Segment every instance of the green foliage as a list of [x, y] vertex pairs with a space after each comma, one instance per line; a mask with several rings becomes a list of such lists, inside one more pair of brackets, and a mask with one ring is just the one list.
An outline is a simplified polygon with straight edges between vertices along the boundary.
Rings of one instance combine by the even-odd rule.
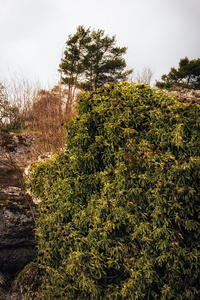
[[133, 85], [126, 82], [116, 85], [110, 84], [92, 93], [87, 92], [83, 93], [77, 106], [78, 116], [67, 125], [67, 147], [64, 153], [47, 162], [34, 166], [29, 186], [34, 193], [41, 198], [40, 216], [37, 222], [38, 260], [45, 273], [45, 280], [35, 299], [156, 299], [160, 300], [177, 299], [200, 299], [200, 294], [199, 227], [200, 201], [200, 106], [199, 102], [184, 103], [153, 90], [147, 85]]
[[161, 77], [162, 81], [158, 81], [155, 85], [159, 88], [166, 88], [179, 87], [196, 89], [200, 89], [200, 57], [199, 59], [195, 59], [190, 61], [186, 56], [184, 59], [180, 59], [179, 65], [179, 69], [171, 68], [171, 69], [168, 75], [165, 75], [165, 74]]
[[61, 62], [59, 71], [64, 73], [63, 83], [67, 83], [71, 92], [72, 86], [76, 86], [89, 90], [95, 90], [103, 85], [107, 82], [117, 82], [120, 80], [125, 80], [132, 71], [133, 70], [123, 71], [126, 66], [125, 60], [121, 57], [126, 53], [127, 47], [115, 47], [116, 41], [115, 35], [111, 39], [108, 35], [104, 36], [104, 30], [91, 31], [90, 28], [86, 29], [82, 26], [78, 26], [76, 34], [70, 36], [66, 43], [66, 48], [64, 53], [64, 57]]

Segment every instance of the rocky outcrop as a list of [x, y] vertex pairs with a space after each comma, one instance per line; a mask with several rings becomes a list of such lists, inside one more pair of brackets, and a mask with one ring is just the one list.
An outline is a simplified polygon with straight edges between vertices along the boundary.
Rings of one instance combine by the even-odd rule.
[[181, 102], [195, 102], [200, 103], [200, 90], [182, 89], [178, 90], [163, 90], [162, 93], [164, 93], [168, 95], [172, 95], [177, 97], [180, 101]]
[[0, 269], [4, 271], [17, 271], [23, 268], [30, 260], [34, 258], [35, 254], [35, 246], [34, 229], [35, 223], [34, 221], [37, 214], [36, 209], [31, 201], [28, 195], [24, 194], [23, 191], [16, 187], [8, 187], [10, 188], [0, 190], [0, 221], [1, 219], [0, 228]]
[[39, 203], [25, 191], [25, 187], [23, 175], [24, 170], [28, 170], [28, 166], [40, 160], [49, 158], [50, 153], [45, 152], [45, 142], [41, 133], [31, 132], [23, 134], [2, 132], [0, 130], [0, 300], [21, 300], [28, 287], [34, 288], [38, 283], [41, 278], [35, 261], [36, 257], [35, 222], [38, 215], [37, 208]]
[[45, 153], [45, 146], [43, 136], [39, 133], [31, 132], [24, 134], [20, 134], [9, 132], [11, 133], [2, 132], [0, 135], [0, 166], [8, 165], [12, 165], [14, 164], [22, 168], [30, 164], [37, 159], [39, 155]]
[[[5, 166], [0, 168], [0, 244], [0, 288], [6, 291], [10, 286], [12, 281], [17, 273], [25, 267], [30, 262], [35, 260], [36, 256], [36, 243], [34, 231], [35, 224], [35, 220], [37, 217], [37, 206], [32, 201], [31, 197], [25, 193], [22, 183], [22, 170], [17, 169], [13, 169]], [[6, 299], [4, 293], [2, 299]]]
[[5, 133], [7, 134], [1, 135], [0, 146], [0, 229], [0, 300], [11, 299], [15, 300], [22, 299], [22, 294], [20, 290], [12, 292], [9, 291], [11, 286], [11, 284], [15, 277], [26, 265], [35, 260], [36, 256], [35, 223], [38, 214], [37, 209], [37, 205], [33, 202], [31, 197], [26, 192], [24, 186], [23, 173], [26, 166], [33, 161], [36, 160], [38, 153], [31, 151], [32, 146], [34, 149], [34, 142], [36, 137], [33, 135], [28, 137], [20, 135]]

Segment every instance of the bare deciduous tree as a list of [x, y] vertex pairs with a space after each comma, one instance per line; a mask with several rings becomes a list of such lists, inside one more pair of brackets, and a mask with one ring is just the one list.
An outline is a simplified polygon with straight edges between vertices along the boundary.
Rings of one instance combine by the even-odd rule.
[[152, 80], [153, 78], [154, 72], [149, 66], [145, 66], [141, 72], [136, 72], [138, 73], [133, 76], [133, 82], [143, 83], [146, 84], [150, 85], [152, 84]]

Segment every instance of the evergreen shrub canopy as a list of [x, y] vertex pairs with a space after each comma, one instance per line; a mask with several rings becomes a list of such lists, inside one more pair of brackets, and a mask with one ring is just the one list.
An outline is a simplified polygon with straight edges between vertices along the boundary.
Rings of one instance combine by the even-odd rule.
[[40, 207], [40, 216], [37, 222], [38, 252], [38, 259], [45, 273], [45, 280], [35, 299], [163, 299], [199, 299], [200, 295], [199, 229], [200, 197], [200, 104], [196, 102], [180, 102], [177, 98], [168, 96], [153, 90], [147, 85], [135, 85], [125, 82], [117, 85], [110, 84], [94, 92], [84, 92], [77, 107], [78, 116], [69, 123], [67, 128], [66, 151], [51, 160], [33, 166], [29, 187], [42, 201]]

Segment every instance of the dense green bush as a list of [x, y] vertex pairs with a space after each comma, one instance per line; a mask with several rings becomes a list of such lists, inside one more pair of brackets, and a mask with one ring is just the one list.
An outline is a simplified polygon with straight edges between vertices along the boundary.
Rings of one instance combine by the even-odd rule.
[[77, 107], [78, 116], [69, 123], [67, 130], [67, 150], [48, 162], [41, 163], [33, 167], [29, 186], [34, 193], [42, 199], [37, 227], [38, 247], [38, 260], [45, 273], [45, 280], [39, 292], [35, 295], [36, 299], [157, 299], [200, 299], [200, 263], [199, 259], [200, 249], [199, 209], [200, 197], [200, 104], [196, 102], [183, 102], [153, 90], [148, 86], [123, 83], [116, 85], [111, 84], [92, 93], [84, 92]]

